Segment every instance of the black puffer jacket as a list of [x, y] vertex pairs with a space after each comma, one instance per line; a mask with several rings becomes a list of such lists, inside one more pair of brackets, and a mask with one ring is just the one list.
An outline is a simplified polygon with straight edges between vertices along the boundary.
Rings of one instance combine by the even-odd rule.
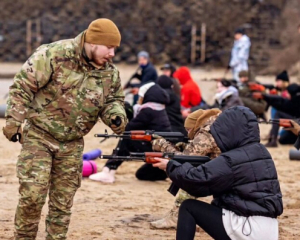
[[[155, 110], [149, 107], [150, 108], [145, 108], [141, 109], [137, 116], [128, 123], [126, 127], [126, 131], [135, 130], [152, 130], [166, 132], [171, 132], [171, 126], [165, 109], [161, 110]], [[164, 104], [169, 104], [169, 97], [166, 91], [165, 91], [158, 85], [156, 84], [149, 88], [144, 97], [143, 104], [148, 102], [152, 102]]]
[[188, 163], [181, 165], [173, 161], [168, 162], [167, 173], [171, 179], [176, 185], [194, 196], [201, 197], [213, 195], [214, 199], [212, 203], [222, 208], [232, 211], [241, 216], [250, 216], [257, 215], [275, 218], [283, 213], [282, 197], [276, 170], [274, 163], [267, 149], [260, 143], [259, 130], [257, 120], [254, 114], [247, 107], [238, 106], [229, 109], [223, 112], [211, 126], [211, 132], [218, 146], [222, 152], [220, 156], [203, 165], [196, 168]]

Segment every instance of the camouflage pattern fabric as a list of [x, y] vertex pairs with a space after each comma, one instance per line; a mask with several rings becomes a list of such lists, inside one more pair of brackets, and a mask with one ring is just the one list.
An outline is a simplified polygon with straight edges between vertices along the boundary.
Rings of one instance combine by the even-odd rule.
[[79, 139], [90, 131], [100, 117], [105, 124], [111, 126], [111, 117], [117, 115], [126, 120], [124, 105], [124, 96], [119, 76], [119, 72], [113, 64], [109, 63], [102, 67], [98, 67], [93, 64], [88, 64], [85, 60], [83, 56], [84, 33], [82, 33], [74, 39], [64, 40], [40, 46], [22, 67], [21, 71], [16, 74], [13, 85], [10, 88], [6, 116], [11, 117], [19, 122], [23, 122], [25, 118], [30, 120], [33, 124], [44, 130], [61, 142]]
[[72, 141], [63, 143], [56, 140], [51, 135], [40, 129], [27, 123], [24, 128], [24, 143], [17, 164], [17, 175], [19, 179], [20, 186], [19, 190], [20, 196], [15, 218], [15, 240], [31, 240], [36, 238], [41, 211], [46, 199], [48, 190], [49, 190], [49, 212], [46, 221], [47, 240], [66, 239], [67, 230], [70, 222], [71, 210], [73, 203], [73, 198], [77, 189], [80, 187], [82, 170], [82, 164], [83, 138]]
[[[153, 142], [152, 147], [154, 150], [158, 149], [162, 152], [171, 152], [177, 154], [175, 155], [180, 155], [207, 156], [211, 159], [218, 157], [221, 153], [221, 152], [216, 143], [213, 137], [209, 132], [210, 131], [210, 127], [213, 123], [217, 117], [216, 115], [209, 118], [202, 128], [196, 133], [194, 139], [190, 141], [182, 152], [177, 149], [173, 144], [164, 139], [155, 139]], [[175, 204], [178, 208], [184, 200], [189, 199], [196, 199], [186, 192], [180, 189], [175, 201]]]
[[46, 220], [47, 239], [65, 239], [70, 219], [73, 198], [80, 185], [81, 177], [83, 141], [82, 137], [87, 134], [100, 118], [108, 126], [112, 125], [111, 118], [119, 115], [126, 125], [127, 120], [123, 104], [124, 97], [119, 76], [119, 72], [113, 64], [108, 62], [103, 66], [98, 66], [91, 62], [86, 61], [84, 55], [84, 31], [74, 39], [64, 40], [40, 46], [26, 62], [20, 72], [16, 74], [13, 85], [10, 87], [6, 118], [21, 124], [27, 118], [27, 124], [24, 129], [24, 144], [17, 165], [17, 174], [20, 184], [20, 197], [15, 218], [15, 239], [22, 240], [35, 239], [42, 208], [45, 202], [48, 190], [49, 190], [49, 213]]
[[261, 99], [254, 99], [252, 96], [253, 91], [250, 89], [248, 83], [243, 83], [239, 88], [239, 96], [243, 103], [245, 107], [247, 107], [251, 109], [255, 114], [256, 115], [264, 114], [267, 105], [266, 101], [265, 101]]

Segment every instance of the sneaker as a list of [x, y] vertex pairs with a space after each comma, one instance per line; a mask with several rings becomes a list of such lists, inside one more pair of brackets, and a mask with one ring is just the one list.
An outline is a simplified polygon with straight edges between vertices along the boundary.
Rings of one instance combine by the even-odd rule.
[[167, 214], [164, 218], [151, 222], [150, 223], [150, 227], [156, 229], [177, 229], [177, 225], [178, 215], [179, 207], [175, 206], [167, 213]]
[[106, 183], [114, 183], [115, 179], [115, 170], [111, 170], [107, 167], [104, 167], [102, 171], [98, 173], [90, 175], [89, 178], [90, 179], [92, 180], [101, 182]]

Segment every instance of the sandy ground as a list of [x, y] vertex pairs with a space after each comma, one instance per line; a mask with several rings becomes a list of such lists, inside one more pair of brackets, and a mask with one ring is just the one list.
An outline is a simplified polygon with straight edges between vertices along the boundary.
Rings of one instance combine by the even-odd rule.
[[[137, 239], [168, 240], [175, 239], [175, 230], [154, 230], [149, 228], [149, 221], [156, 219], [164, 215], [173, 205], [174, 197], [166, 191], [171, 181], [148, 182], [138, 181], [134, 174], [136, 170], [142, 163], [136, 162], [132, 163], [124, 163], [117, 172], [115, 184], [102, 184], [83, 179], [81, 187], [75, 197], [72, 219], [69, 230], [68, 239], [73, 240], [90, 240], [94, 239], [109, 240], [130, 240]], [[288, 151], [293, 146], [281, 146], [270, 150], [276, 164], [283, 194], [284, 214], [279, 218], [280, 226], [280, 239], [300, 239], [300, 229], [298, 225], [300, 217], [300, 162], [288, 160]], [[13, 218], [18, 199], [18, 182], [15, 171], [15, 166], [21, 145], [8, 142], [2, 134], [0, 134], [0, 151], [1, 155], [0, 176], [0, 240], [13, 239]], [[213, 94], [215, 83], [198, 81], [200, 78], [223, 77], [223, 70], [192, 69], [192, 74], [199, 84], [205, 99], [209, 99]], [[97, 148], [102, 149], [105, 154], [110, 154], [116, 144], [116, 140], [112, 139], [99, 144], [99, 140], [92, 137], [96, 133], [104, 132], [105, 126], [100, 122], [85, 138], [85, 151]], [[47, 213], [47, 203], [43, 210], [37, 239], [45, 239], [45, 217]], [[121, 77], [125, 82], [136, 67], [120, 65]], [[4, 102], [3, 98], [12, 80], [1, 80], [0, 97], [0, 104]], [[5, 71], [6, 68], [13, 69], [18, 69], [21, 64], [0, 64], [0, 71]], [[196, 239], [212, 239], [201, 230], [196, 233]], [[262, 137], [268, 133], [270, 126], [262, 125], [261, 130]], [[273, 82], [273, 76], [257, 78], [265, 82]], [[97, 160], [98, 169], [102, 168], [104, 161]], [[4, 126], [5, 121], [0, 118], [0, 129]]]

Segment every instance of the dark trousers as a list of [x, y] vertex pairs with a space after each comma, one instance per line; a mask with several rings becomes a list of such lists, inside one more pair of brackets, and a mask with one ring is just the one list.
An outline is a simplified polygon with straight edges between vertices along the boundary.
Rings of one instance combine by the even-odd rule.
[[[134, 141], [126, 139], [122, 139], [124, 140], [119, 140], [118, 144], [116, 148], [117, 150], [116, 155], [119, 156], [127, 156], [132, 152], [152, 152], [152, 148], [151, 143], [147, 142], [138, 141]], [[165, 180], [167, 177], [166, 172], [158, 168], [153, 167], [152, 164], [145, 164], [139, 168], [136, 173], [136, 177], [140, 180], [153, 181], [161, 180]], [[117, 170], [117, 168], [124, 162], [122, 161], [117, 161], [113, 159], [111, 159], [107, 161], [105, 166], [109, 168], [110, 169]]]
[[[294, 144], [297, 138], [292, 132], [288, 131], [283, 131], [279, 139], [279, 143], [282, 144]], [[276, 110], [276, 112], [274, 116], [275, 119], [283, 118], [288, 119], [294, 119], [294, 117], [288, 114], [281, 111]], [[278, 137], [280, 127], [279, 124], [273, 124], [271, 130], [270, 134], [271, 138], [272, 136], [277, 138], [277, 135]]]
[[230, 240], [227, 234], [223, 225], [222, 216], [222, 209], [213, 205], [207, 203], [192, 199], [188, 199], [183, 202], [180, 207], [179, 212], [177, 228], [176, 239], [179, 240], [193, 240], [195, 235], [196, 225], [198, 225], [207, 233], [214, 239], [219, 240]]

